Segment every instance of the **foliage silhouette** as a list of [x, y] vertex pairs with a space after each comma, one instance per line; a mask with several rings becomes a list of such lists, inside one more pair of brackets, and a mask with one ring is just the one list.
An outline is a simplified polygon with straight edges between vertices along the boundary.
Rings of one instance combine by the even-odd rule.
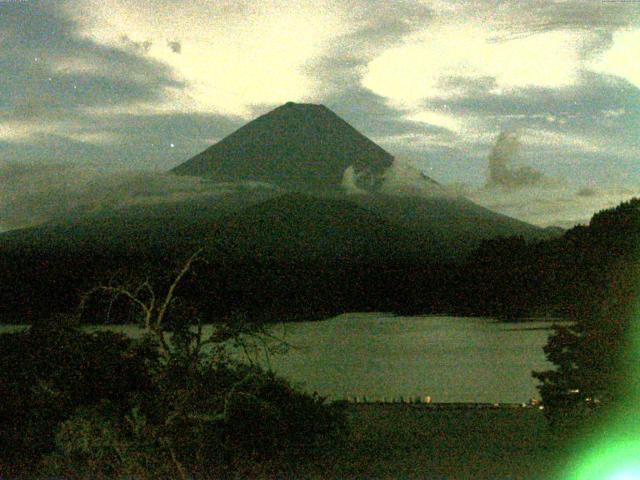
[[546, 407], [546, 413], [553, 423], [575, 428], [577, 424], [575, 416], [583, 419], [595, 410], [608, 409], [624, 400], [627, 383], [635, 379], [628, 378], [637, 359], [631, 356], [631, 328], [640, 291], [640, 199], [634, 199], [615, 208], [596, 213], [587, 228], [574, 229], [565, 236], [575, 270], [569, 274], [576, 284], [568, 285], [564, 293], [570, 302], [574, 324], [557, 328], [545, 348], [546, 357], [556, 366], [554, 370], [532, 373], [541, 383], [539, 388]]
[[268, 335], [261, 325], [247, 322], [241, 314], [211, 327], [206, 335], [196, 311], [187, 304], [176, 302], [178, 287], [190, 271], [200, 252], [196, 252], [179, 270], [165, 289], [156, 288], [147, 278], [134, 288], [114, 284], [97, 286], [83, 296], [81, 314], [93, 296], [108, 296], [107, 309], [119, 298], [126, 298], [134, 308], [145, 334], [138, 341], [113, 333], [86, 333], [72, 323], [42, 322], [23, 332], [0, 335], [0, 357], [5, 365], [18, 364], [18, 369], [2, 368], [2, 385], [9, 386], [7, 400], [0, 408], [3, 429], [0, 433], [3, 445], [2, 462], [15, 465], [40, 462], [35, 474], [76, 478], [114, 477], [165, 478], [221, 478], [258, 468], [276, 472], [312, 453], [326, 443], [340, 440], [346, 419], [339, 405], [327, 405], [324, 398], [298, 392], [282, 379], [256, 365], [242, 362], [228, 353], [229, 344], [245, 345], [248, 339]]

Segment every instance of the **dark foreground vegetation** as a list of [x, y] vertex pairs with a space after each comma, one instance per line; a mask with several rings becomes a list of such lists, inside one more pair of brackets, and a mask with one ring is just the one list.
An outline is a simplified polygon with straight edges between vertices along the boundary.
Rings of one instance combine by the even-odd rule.
[[[110, 281], [70, 295], [66, 301], [79, 300], [80, 311], [44, 316], [25, 331], [0, 335], [0, 477], [142, 478], [552, 478], [554, 462], [567, 456], [565, 440], [582, 432], [604, 412], [625, 402], [638, 353], [630, 348], [634, 311], [639, 292], [640, 199], [595, 215], [589, 226], [573, 228], [561, 238], [529, 244], [518, 238], [487, 241], [467, 260], [451, 269], [426, 265], [375, 270], [348, 265], [346, 269], [319, 268], [314, 272], [261, 267], [260, 284], [244, 270], [224, 270], [227, 277], [212, 276], [212, 260], [197, 252], [175, 276], [148, 269], [146, 277], [113, 276]], [[545, 410], [436, 411], [407, 406], [345, 406], [296, 391], [286, 381], [254, 365], [233, 361], [225, 348], [265, 334], [260, 323], [249, 323], [250, 314], [265, 306], [277, 313], [288, 298], [277, 278], [296, 283], [294, 305], [327, 313], [325, 302], [361, 311], [368, 297], [373, 308], [393, 304], [408, 311], [425, 312], [436, 305], [448, 312], [498, 314], [512, 318], [544, 311], [576, 320], [572, 327], [558, 327], [544, 350], [555, 369], [536, 373]], [[95, 317], [140, 323], [148, 334], [138, 341], [113, 333], [84, 333], [78, 326]], [[317, 291], [318, 285], [340, 277], [347, 290]], [[211, 336], [204, 337], [199, 326], [213, 318], [219, 321]], [[305, 302], [320, 291], [318, 303]], [[400, 305], [401, 287], [408, 304]]]
[[[636, 367], [640, 353], [638, 334], [640, 287], [640, 199], [634, 199], [615, 208], [598, 213], [592, 219], [588, 227], [578, 227], [566, 234], [562, 244], [573, 268], [563, 271], [557, 294], [557, 303], [562, 303], [568, 317], [576, 321], [569, 327], [557, 327], [544, 349], [547, 357], [555, 366], [554, 370], [532, 373], [541, 383], [539, 390], [547, 407], [546, 412], [550, 421], [556, 428], [574, 431], [590, 419], [626, 404], [631, 404], [633, 411], [637, 413], [635, 390], [638, 384], [638, 371]], [[548, 254], [537, 261], [549, 262]]]
[[[0, 385], [3, 391], [0, 406], [0, 477], [113, 478], [237, 478], [278, 475], [344, 437], [345, 417], [339, 404], [326, 404], [323, 398], [294, 390], [288, 382], [250, 362], [234, 361], [228, 351], [229, 347], [247, 348], [250, 342], [268, 333], [238, 315], [216, 325], [211, 334], [205, 335], [196, 310], [188, 308], [175, 297], [176, 288], [190, 271], [200, 252], [196, 252], [181, 268], [165, 291], [146, 281], [132, 289], [122, 285], [101, 285], [83, 295], [79, 315], [51, 317], [22, 331], [0, 335]], [[141, 340], [110, 332], [87, 333], [79, 328], [85, 305], [95, 296], [111, 304], [121, 297], [127, 299], [134, 319], [146, 330]]]
[[418, 479], [451, 480], [477, 479], [482, 480], [511, 479], [543, 480], [555, 478], [556, 470], [568, 456], [567, 439], [550, 429], [541, 411], [536, 409], [484, 409], [438, 410], [409, 405], [357, 404], [347, 409], [350, 428], [345, 447], [341, 450], [328, 452], [313, 463], [299, 468], [299, 478], [315, 478], [352, 479], [359, 478], [382, 479]]
[[168, 342], [169, 352], [164, 354], [153, 334], [138, 342], [112, 332], [85, 333], [70, 325], [50, 324], [31, 327], [27, 332], [0, 335], [0, 382], [3, 392], [0, 408], [0, 478], [56, 477], [61, 478], [231, 478], [259, 475], [275, 475], [311, 458], [328, 445], [334, 445], [343, 435], [345, 421], [341, 406], [325, 404], [324, 399], [297, 392], [284, 380], [254, 366], [231, 362], [218, 341], [231, 338], [229, 332], [219, 332], [213, 343], [215, 347], [208, 355], [197, 351], [197, 338], [185, 331], [175, 331]]

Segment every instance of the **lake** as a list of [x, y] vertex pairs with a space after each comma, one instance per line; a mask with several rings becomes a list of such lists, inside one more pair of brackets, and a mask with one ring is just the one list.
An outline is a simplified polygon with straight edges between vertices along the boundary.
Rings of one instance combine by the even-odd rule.
[[[553, 367], [546, 360], [542, 349], [550, 333], [551, 322], [502, 323], [493, 319], [437, 316], [402, 317], [378, 313], [352, 313], [321, 321], [279, 324], [272, 327], [273, 334], [286, 340], [291, 346], [285, 355], [272, 355], [269, 360], [273, 369], [304, 389], [334, 399], [349, 399], [355, 397], [374, 399], [410, 398], [431, 396], [433, 402], [525, 402], [532, 398], [540, 398], [536, 388], [537, 381], [531, 377], [531, 370], [545, 370]], [[130, 327], [109, 327], [136, 335]]]
[[275, 370], [293, 381], [302, 383], [305, 389], [335, 398], [367, 397], [372, 398], [423, 397], [429, 394], [434, 402], [525, 402], [532, 398], [540, 398], [536, 388], [537, 381], [531, 376], [531, 370], [544, 370], [553, 367], [546, 359], [542, 350], [551, 331], [549, 322], [506, 323], [484, 318], [461, 318], [440, 316], [402, 317], [380, 314], [358, 314], [344, 314], [326, 321], [279, 325], [273, 329], [296, 347], [289, 350], [286, 356], [276, 356], [270, 360]]

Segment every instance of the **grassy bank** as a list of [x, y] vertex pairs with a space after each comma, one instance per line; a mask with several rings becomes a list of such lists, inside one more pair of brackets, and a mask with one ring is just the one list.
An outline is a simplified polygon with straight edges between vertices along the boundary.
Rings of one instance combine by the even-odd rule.
[[[556, 480], [554, 473], [559, 460], [566, 458], [566, 451], [562, 446], [562, 441], [550, 432], [542, 412], [536, 409], [432, 409], [420, 405], [386, 404], [350, 404], [347, 408], [351, 431], [341, 444], [324, 451], [311, 462], [282, 468], [269, 465], [249, 467], [245, 470], [241, 469], [236, 478], [263, 478], [324, 480], [335, 479], [416, 479], [439, 480]], [[4, 471], [0, 467], [0, 478], [32, 478], [27, 467]]]
[[293, 477], [317, 478], [430, 479], [551, 479], [557, 460], [564, 457], [561, 441], [550, 432], [542, 411], [535, 409], [438, 410], [409, 405], [357, 404], [349, 406], [349, 415], [352, 431], [344, 446], [334, 452], [328, 452], [314, 465], [306, 465], [297, 472], [292, 472]]

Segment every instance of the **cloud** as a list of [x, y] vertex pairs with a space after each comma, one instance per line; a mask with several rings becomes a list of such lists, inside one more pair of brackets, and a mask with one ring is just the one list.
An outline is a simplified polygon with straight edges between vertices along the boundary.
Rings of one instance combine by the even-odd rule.
[[582, 194], [577, 194], [574, 186], [559, 184], [541, 185], [525, 187], [517, 190], [499, 190], [482, 188], [478, 189], [467, 188], [465, 194], [472, 200], [486, 207], [498, 212], [541, 226], [558, 226], [569, 228], [578, 224], [586, 224], [595, 212], [604, 209], [614, 207], [620, 203], [640, 194], [640, 188], [631, 188], [626, 186], [613, 184], [604, 184], [598, 187], [585, 187]]
[[449, 114], [443, 111], [425, 110], [419, 110], [410, 114], [406, 117], [407, 119], [428, 124], [437, 127], [441, 127], [452, 132], [460, 132], [462, 129], [462, 119], [454, 115]]
[[539, 184], [544, 181], [544, 176], [540, 171], [529, 166], [514, 166], [512, 165], [518, 154], [521, 145], [517, 132], [502, 131], [499, 135], [488, 159], [488, 168], [487, 187], [502, 187], [508, 189], [520, 188], [533, 185]]
[[0, 2], [0, 29], [3, 33], [3, 47], [0, 53], [0, 70], [4, 71], [0, 79], [0, 103], [5, 107], [0, 110], [0, 125], [16, 121], [31, 122], [35, 136], [41, 133], [48, 123], [67, 122], [79, 116], [79, 111], [88, 107], [100, 107], [160, 102], [164, 101], [167, 91], [180, 88], [181, 84], [174, 79], [169, 68], [155, 60], [140, 56], [140, 52], [125, 48], [106, 47], [77, 36], [78, 23], [69, 19], [61, 9], [62, 2]]
[[583, 187], [578, 191], [576, 195], [580, 197], [593, 197], [597, 196], [599, 192], [594, 188], [590, 187]]
[[[569, 228], [577, 224], [587, 223], [592, 215], [599, 210], [612, 207], [639, 194], [640, 176], [625, 175], [626, 183], [611, 175], [594, 175], [596, 168], [587, 169], [586, 177], [581, 177], [575, 174], [570, 179], [549, 175], [531, 166], [525, 165], [514, 165], [519, 159], [521, 150], [523, 146], [521, 133], [511, 130], [505, 130], [500, 133], [488, 158], [488, 172], [485, 184], [479, 187], [464, 183], [456, 183], [446, 186], [452, 193], [466, 196], [472, 200], [492, 210], [541, 226], [558, 226]], [[525, 138], [534, 149], [543, 149], [546, 142], [557, 145], [560, 141], [576, 142], [574, 138], [562, 139], [558, 133], [539, 131], [530, 128]], [[606, 161], [612, 161], [607, 155], [592, 149], [591, 156], [606, 169]], [[588, 151], [589, 146], [580, 146], [579, 151], [583, 152]]]
[[358, 176], [353, 166], [349, 166], [344, 172], [341, 184], [341, 186], [346, 193], [354, 195], [364, 195], [368, 193], [367, 191], [361, 188], [357, 185], [358, 181]]
[[345, 3], [347, 11], [343, 14], [349, 27], [339, 33], [319, 56], [310, 60], [306, 68], [310, 75], [320, 79], [322, 89], [330, 93], [341, 90], [347, 85], [351, 88], [359, 84], [367, 63], [390, 46], [400, 44], [407, 35], [420, 30], [430, 23], [434, 16], [434, 11], [426, 3], [409, 0], [399, 0], [392, 2], [384, 0], [352, 0]]
[[[377, 192], [390, 195], [421, 197], [448, 196], [455, 195], [451, 189], [444, 187], [426, 175], [405, 159], [400, 160], [396, 158], [391, 165], [384, 172], [379, 182], [375, 182], [378, 186]], [[343, 175], [341, 186], [346, 193], [354, 195], [366, 195], [370, 193], [366, 188], [372, 183], [365, 173], [359, 175], [353, 166], [348, 166]]]
[[365, 89], [356, 86], [352, 86], [332, 93], [324, 99], [324, 104], [346, 120], [358, 130], [375, 141], [384, 142], [399, 135], [410, 134], [425, 136], [438, 133], [443, 133], [444, 129], [440, 126], [434, 125], [409, 117], [406, 112], [391, 107], [380, 97]]
[[[577, 85], [585, 71], [616, 75], [638, 86], [638, 68], [632, 57], [640, 28], [640, 12], [632, 2], [585, 2], [577, 0], [526, 0], [521, 2], [501, 3], [466, 0], [450, 2], [430, 1], [433, 14], [430, 21], [398, 42], [391, 42], [367, 62], [366, 73], [362, 78], [363, 85], [397, 105], [415, 106], [420, 100], [463, 97], [471, 92], [465, 90], [465, 84], [476, 84], [479, 79], [486, 79], [485, 92], [504, 94], [527, 88], [559, 89]], [[452, 85], [451, 78], [457, 79], [457, 85]]]
[[130, 171], [108, 172], [84, 166], [55, 164], [21, 163], [5, 163], [0, 165], [0, 231], [33, 226], [46, 222], [55, 222], [102, 210], [111, 210], [133, 205], [147, 205], [184, 200], [200, 196], [214, 196], [225, 192], [229, 187], [221, 187], [204, 182], [200, 179], [191, 177], [180, 177], [168, 174]]
[[[444, 181], [462, 180], [465, 176], [474, 175], [485, 161], [495, 141], [495, 130], [518, 131], [520, 135], [519, 157], [523, 163], [534, 166], [548, 177], [577, 177], [586, 182], [593, 176], [606, 179], [628, 177], [640, 180], [640, 170], [632, 170], [631, 164], [640, 160], [636, 125], [640, 114], [640, 90], [622, 80], [593, 73], [584, 73], [578, 85], [560, 89], [538, 88], [533, 87], [500, 94], [488, 92], [473, 83], [465, 87], [469, 93], [464, 96], [450, 99], [431, 99], [411, 111], [411, 118], [423, 118], [428, 121], [433, 112], [437, 115], [430, 120], [450, 127], [449, 135], [441, 134], [436, 137], [423, 135], [421, 143], [412, 142], [413, 150], [423, 150], [425, 156], [422, 166], [434, 166]], [[448, 147], [457, 159], [462, 153], [467, 163], [467, 173], [455, 179], [449, 177], [449, 171], [440, 155], [434, 150], [435, 146]], [[427, 148], [427, 139], [432, 146]], [[448, 160], [448, 165], [456, 166]]]
[[[543, 119], [550, 115], [566, 121], [586, 116], [592, 117], [601, 115], [604, 111], [628, 109], [639, 97], [639, 90], [626, 82], [597, 73], [581, 72], [579, 83], [565, 88], [552, 88], [530, 87], [499, 93], [493, 88], [494, 84], [487, 79], [466, 79], [461, 87], [465, 94], [453, 98], [429, 99], [420, 104], [425, 108], [446, 108], [453, 114], [504, 117], [508, 119], [519, 117], [528, 121], [537, 117]], [[445, 81], [455, 86], [461, 79], [447, 77]]]
[[3, 161], [21, 163], [53, 163], [100, 166], [102, 170], [113, 171], [128, 169], [144, 169], [154, 171], [168, 170], [203, 150], [243, 125], [243, 119], [212, 114], [190, 114], [186, 113], [146, 114], [114, 113], [92, 110], [88, 112], [77, 112], [76, 116], [67, 120], [42, 122], [26, 121], [0, 121], [0, 149]]
[[612, 34], [611, 47], [598, 55], [594, 59], [590, 64], [591, 69], [595, 71], [611, 75], [617, 76], [626, 80], [638, 88], [640, 88], [640, 67], [636, 60], [638, 46], [640, 43], [640, 28], [630, 29], [619, 30]]
[[466, 23], [438, 25], [414, 35], [402, 45], [389, 48], [368, 63], [363, 86], [399, 105], [414, 106], [424, 99], [456, 97], [466, 92], [450, 88], [449, 79], [456, 78], [461, 87], [465, 81], [488, 79], [494, 93], [530, 87], [549, 88], [559, 88], [575, 84], [579, 76], [579, 41], [578, 34], [566, 31], [540, 33], [525, 37], [496, 42], [491, 38], [492, 32], [490, 25]]
[[437, 196], [450, 196], [450, 191], [442, 186], [405, 160], [395, 159], [392, 165], [385, 171], [381, 188], [381, 192], [393, 195], [428, 197]]
[[[458, 0], [450, 3], [461, 7], [457, 9], [450, 9], [450, 13], [478, 18], [484, 21], [494, 22], [499, 25], [508, 25], [511, 31], [511, 35], [516, 37], [534, 33], [560, 29], [608, 33], [619, 28], [638, 22], [638, 13], [637, 6], [627, 2], [585, 2], [581, 0], [526, 0], [497, 4], [480, 0]], [[445, 5], [451, 2], [447, 0], [439, 0], [439, 3]]]
[[[114, 0], [106, 3], [101, 0], [72, 0], [66, 3], [66, 11], [79, 25], [78, 31], [82, 38], [107, 48], [122, 49], [121, 38], [125, 34], [134, 42], [152, 42], [145, 56], [169, 68], [176, 80], [184, 83], [184, 89], [174, 90], [170, 101], [174, 109], [187, 109], [191, 111], [224, 113], [247, 116], [253, 105], [283, 103], [290, 100], [297, 101], [314, 98], [317, 91], [317, 81], [306, 73], [305, 68], [308, 62], [322, 54], [333, 38], [348, 29], [344, 7], [334, 0], [326, 0], [320, 3], [310, 0], [273, 2], [229, 1], [176, 3], [171, 1]], [[167, 38], [180, 38], [180, 55], [176, 55], [176, 43], [167, 42]]]

